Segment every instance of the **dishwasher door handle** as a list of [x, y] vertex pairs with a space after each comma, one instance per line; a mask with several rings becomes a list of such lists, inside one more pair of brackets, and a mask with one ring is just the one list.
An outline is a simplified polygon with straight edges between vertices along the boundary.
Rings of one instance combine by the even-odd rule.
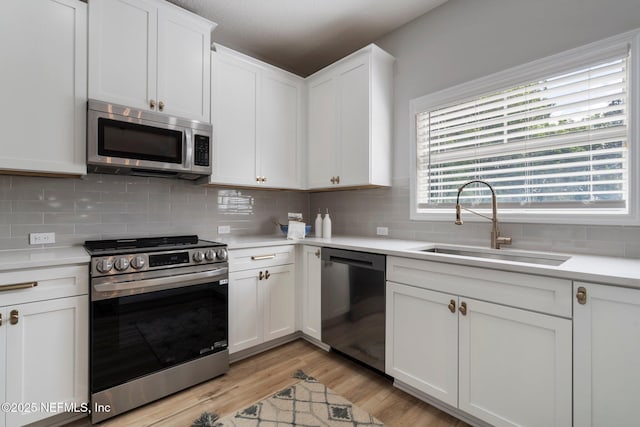
[[360, 267], [371, 268], [373, 267], [373, 262], [369, 261], [365, 261], [352, 259], [336, 256], [330, 256], [329, 259], [330, 262], [334, 262], [338, 263], [351, 265]]

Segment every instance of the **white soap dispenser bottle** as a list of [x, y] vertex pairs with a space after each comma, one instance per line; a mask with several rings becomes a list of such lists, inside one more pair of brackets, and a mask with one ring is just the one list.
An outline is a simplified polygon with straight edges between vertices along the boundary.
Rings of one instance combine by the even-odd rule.
[[315, 226], [314, 224], [315, 232], [315, 237], [317, 238], [321, 238], [323, 234], [323, 223], [322, 216], [319, 209], [319, 211], [315, 220]]
[[331, 219], [329, 215], [328, 209], [326, 209], [326, 212], [323, 219], [322, 226], [322, 238], [327, 239], [331, 238], [332, 231], [331, 228]]

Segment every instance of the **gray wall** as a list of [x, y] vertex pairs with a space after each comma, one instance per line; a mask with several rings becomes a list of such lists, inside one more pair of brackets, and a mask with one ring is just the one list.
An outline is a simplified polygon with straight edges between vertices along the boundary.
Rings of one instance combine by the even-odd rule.
[[[640, 27], [640, 0], [536, 0], [449, 0], [448, 2], [377, 41], [378, 45], [396, 57], [394, 84], [395, 89], [393, 171], [393, 189], [354, 191], [335, 193], [316, 193], [311, 196], [311, 212], [327, 207], [334, 213], [333, 228], [336, 234], [374, 235], [376, 226], [388, 226], [391, 237], [452, 242], [464, 242], [488, 245], [490, 225], [482, 223], [470, 223], [458, 228], [451, 223], [416, 221], [409, 221], [409, 100], [420, 96], [604, 38]], [[634, 257], [640, 257], [640, 227], [608, 227], [519, 224], [503, 224], [503, 234], [514, 236], [514, 247]]]
[[194, 185], [190, 182], [176, 180], [91, 174], [83, 178], [48, 178], [13, 176], [0, 176], [0, 249], [24, 248], [28, 246], [28, 233], [33, 232], [56, 232], [56, 244], [50, 246], [66, 246], [80, 244], [86, 240], [96, 239], [158, 235], [195, 234], [209, 238], [216, 238], [218, 225], [231, 225], [232, 235], [257, 234], [280, 234], [272, 221], [286, 222], [288, 211], [302, 212], [307, 216], [309, 199], [307, 194], [294, 192], [227, 189]]

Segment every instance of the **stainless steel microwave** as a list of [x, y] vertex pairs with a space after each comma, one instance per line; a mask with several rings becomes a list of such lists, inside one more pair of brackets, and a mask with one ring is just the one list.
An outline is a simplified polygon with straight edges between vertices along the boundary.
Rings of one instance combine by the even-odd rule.
[[88, 105], [87, 172], [168, 177], [194, 180], [212, 174], [212, 128], [210, 124], [201, 122], [94, 100], [89, 100]]

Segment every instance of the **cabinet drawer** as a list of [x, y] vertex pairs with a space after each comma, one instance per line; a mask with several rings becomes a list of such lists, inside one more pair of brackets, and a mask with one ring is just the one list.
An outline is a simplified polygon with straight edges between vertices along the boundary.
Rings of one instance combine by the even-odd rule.
[[387, 257], [387, 280], [412, 285], [422, 288], [440, 291], [516, 307], [570, 318], [572, 314], [572, 289], [570, 280], [472, 267], [397, 257]]
[[5, 271], [0, 273], [0, 302], [4, 306], [86, 294], [88, 293], [88, 265], [71, 265], [69, 266], [25, 269]]
[[230, 272], [257, 268], [261, 268], [279, 265], [291, 264], [295, 262], [295, 256], [294, 245], [279, 246], [243, 249], [233, 250], [229, 250], [229, 268]]

